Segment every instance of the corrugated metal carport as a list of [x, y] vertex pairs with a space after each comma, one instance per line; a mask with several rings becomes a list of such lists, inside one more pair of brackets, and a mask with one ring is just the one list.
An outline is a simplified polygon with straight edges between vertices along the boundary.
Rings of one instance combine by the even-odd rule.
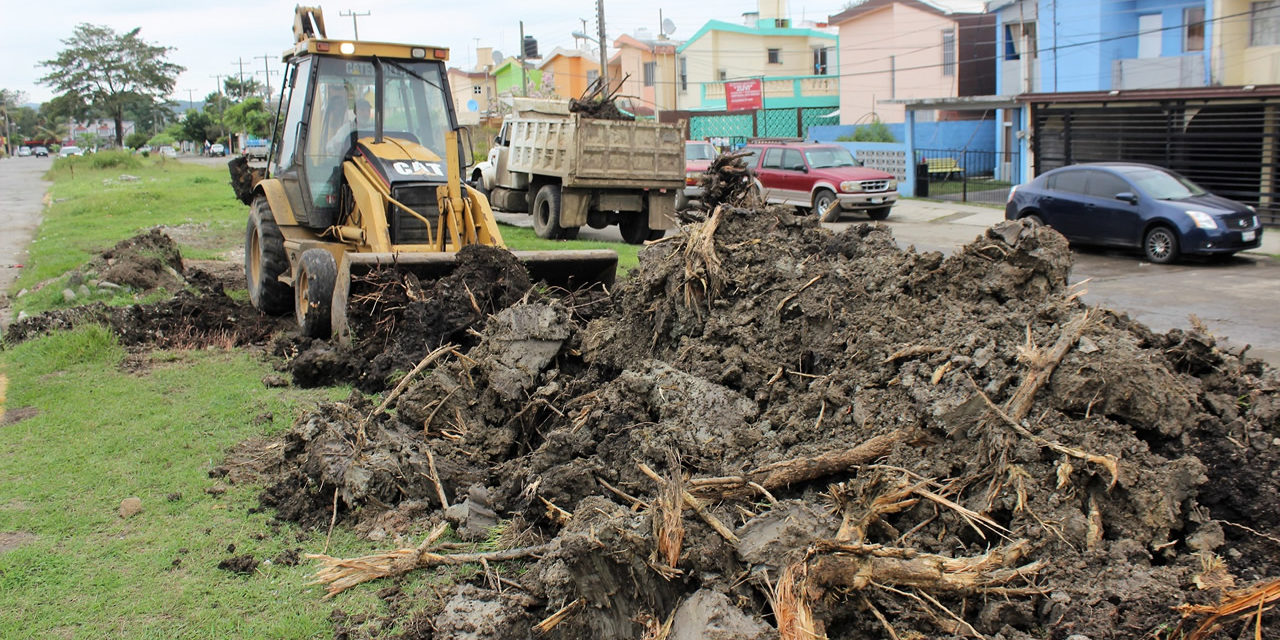
[[1204, 88], [1044, 94], [1023, 94], [1018, 100], [1030, 106], [1031, 146], [1034, 174], [1075, 163], [1118, 160], [1150, 163], [1178, 171], [1215, 193], [1256, 207], [1264, 224], [1280, 226], [1280, 85], [1256, 87]]

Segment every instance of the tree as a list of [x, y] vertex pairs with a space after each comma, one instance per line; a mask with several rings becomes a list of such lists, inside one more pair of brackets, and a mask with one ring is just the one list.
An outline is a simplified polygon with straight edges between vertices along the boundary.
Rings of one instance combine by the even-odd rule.
[[273, 114], [267, 110], [266, 105], [260, 97], [252, 97], [229, 107], [224, 114], [224, 122], [233, 130], [246, 132], [250, 135], [255, 137], [264, 138], [270, 135]]
[[4, 147], [0, 147], [1, 155], [10, 155], [12, 151], [12, 140], [11, 119], [12, 115], [18, 108], [25, 95], [20, 91], [5, 89], [0, 89], [0, 137], [4, 137]]
[[248, 97], [257, 95], [263, 92], [263, 85], [251, 77], [245, 78], [242, 83], [236, 76], [230, 76], [224, 80], [224, 90], [227, 96], [230, 96], [237, 100], [243, 100]]
[[206, 112], [189, 109], [180, 122], [183, 132], [183, 139], [191, 141], [199, 145], [212, 137], [217, 138], [217, 129], [212, 117]]
[[55, 59], [42, 61], [40, 65], [52, 70], [39, 81], [64, 94], [78, 94], [114, 120], [116, 145], [123, 146], [123, 123], [126, 104], [140, 97], [154, 100], [173, 92], [177, 75], [186, 69], [166, 60], [166, 55], [174, 48], [149, 44], [138, 36], [140, 27], [120, 35], [109, 27], [80, 23], [71, 37], [61, 41], [66, 46]]

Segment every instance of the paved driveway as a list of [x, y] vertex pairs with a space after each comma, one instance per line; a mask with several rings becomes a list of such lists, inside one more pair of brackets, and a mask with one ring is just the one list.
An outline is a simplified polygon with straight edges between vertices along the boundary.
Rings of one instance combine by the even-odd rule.
[[50, 184], [42, 179], [43, 174], [52, 166], [52, 158], [0, 158], [0, 328], [7, 327], [9, 318], [9, 290], [19, 274], [21, 264], [25, 262], [28, 247], [40, 222], [44, 196]]

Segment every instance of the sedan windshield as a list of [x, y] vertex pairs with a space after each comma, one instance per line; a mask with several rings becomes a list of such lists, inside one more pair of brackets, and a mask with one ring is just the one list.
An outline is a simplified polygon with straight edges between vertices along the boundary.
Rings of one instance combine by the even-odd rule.
[[816, 169], [836, 167], [847, 167], [858, 166], [851, 153], [846, 149], [838, 147], [824, 147], [805, 150], [805, 155], [811, 168]]
[[686, 161], [707, 160], [713, 160], [716, 156], [716, 152], [713, 146], [708, 143], [686, 143], [685, 149], [686, 153]]
[[1137, 167], [1139, 168], [1119, 168], [1118, 171], [1135, 184], [1138, 188], [1151, 197], [1160, 200], [1176, 200], [1206, 194], [1205, 190], [1189, 180], [1179, 175], [1159, 170]]

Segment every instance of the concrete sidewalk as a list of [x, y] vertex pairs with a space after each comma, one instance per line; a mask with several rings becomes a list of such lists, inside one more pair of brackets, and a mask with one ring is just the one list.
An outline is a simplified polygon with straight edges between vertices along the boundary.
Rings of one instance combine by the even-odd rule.
[[[1004, 220], [1004, 207], [930, 200], [913, 198], [903, 198], [894, 205], [890, 219], [906, 222], [955, 224], [979, 227], [987, 227]], [[1280, 228], [1264, 228], [1261, 245], [1256, 249], [1248, 250], [1243, 253], [1262, 254], [1274, 256], [1280, 255]]]

